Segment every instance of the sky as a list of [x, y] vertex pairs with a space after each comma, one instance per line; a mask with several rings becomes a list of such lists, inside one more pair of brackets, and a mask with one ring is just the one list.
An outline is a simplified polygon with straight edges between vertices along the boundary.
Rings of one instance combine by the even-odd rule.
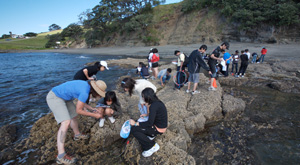
[[[63, 28], [67, 27], [70, 23], [78, 23], [79, 20], [78, 15], [87, 10], [87, 9], [91, 9], [98, 4], [101, 0], [0, 0], [0, 4], [1, 8], [0, 13], [0, 38], [4, 34], [9, 34], [10, 30], [14, 34], [24, 34], [28, 32], [40, 33], [41, 32], [47, 32], [51, 24], [56, 24]], [[183, 0], [166, 0], [166, 4], [181, 2]]]

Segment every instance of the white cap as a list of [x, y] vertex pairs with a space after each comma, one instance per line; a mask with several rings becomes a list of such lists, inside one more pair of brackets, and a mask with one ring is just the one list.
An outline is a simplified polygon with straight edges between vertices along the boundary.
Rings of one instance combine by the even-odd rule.
[[109, 69], [107, 65], [107, 62], [105, 61], [100, 61], [100, 64], [106, 68], [108, 71]]

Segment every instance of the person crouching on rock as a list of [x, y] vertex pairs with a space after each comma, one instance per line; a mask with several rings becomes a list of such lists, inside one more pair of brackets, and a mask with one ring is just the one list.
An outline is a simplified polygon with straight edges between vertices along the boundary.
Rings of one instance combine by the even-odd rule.
[[150, 156], [155, 152], [159, 150], [160, 146], [152, 140], [156, 137], [155, 136], [159, 134], [163, 134], [166, 130], [168, 125], [168, 119], [167, 110], [163, 102], [159, 100], [155, 93], [153, 89], [149, 88], [145, 88], [142, 92], [142, 95], [147, 107], [149, 107], [149, 117], [148, 121], [144, 122], [135, 122], [134, 120], [130, 119], [130, 124], [132, 125], [131, 132], [134, 137], [138, 140], [141, 145], [143, 151], [142, 154], [145, 158]]
[[99, 113], [103, 114], [103, 117], [100, 118], [99, 125], [101, 127], [103, 127], [105, 121], [105, 117], [104, 116], [107, 116], [111, 123], [114, 123], [115, 121], [114, 117], [112, 116], [120, 116], [122, 112], [121, 107], [121, 106], [118, 100], [115, 92], [113, 91], [107, 91], [104, 98], [101, 98], [98, 102], [96, 108], [101, 112]]
[[121, 83], [121, 87], [126, 91], [124, 92], [129, 92], [129, 95], [132, 96], [133, 92], [140, 97], [138, 106], [141, 114], [139, 119], [137, 120], [140, 122], [144, 122], [148, 120], [148, 116], [149, 112], [148, 111], [147, 106], [145, 106], [145, 102], [143, 98], [142, 97], [142, 91], [146, 88], [152, 88], [155, 93], [157, 89], [155, 85], [150, 82], [150, 81], [142, 79], [134, 80], [131, 78], [124, 78]]
[[[105, 97], [105, 91], [107, 87], [104, 81], [99, 80], [97, 81], [92, 81], [72, 80], [74, 81], [69, 81], [55, 87], [49, 92], [46, 98], [48, 106], [53, 113], [56, 120], [58, 124], [61, 124], [57, 134], [57, 139], [58, 155], [55, 161], [59, 164], [70, 164], [75, 162], [75, 158], [70, 156], [66, 154], [64, 146], [67, 133], [69, 126], [71, 127], [74, 133], [74, 140], [89, 139], [88, 135], [83, 134], [79, 131], [77, 118], [76, 118], [78, 114], [88, 116], [94, 117], [98, 119], [101, 117], [100, 112], [85, 103], [89, 98], [90, 93], [94, 97]], [[94, 112], [89, 112], [82, 109], [86, 108], [89, 110], [94, 110]], [[78, 99], [76, 106], [73, 102], [73, 99]]]

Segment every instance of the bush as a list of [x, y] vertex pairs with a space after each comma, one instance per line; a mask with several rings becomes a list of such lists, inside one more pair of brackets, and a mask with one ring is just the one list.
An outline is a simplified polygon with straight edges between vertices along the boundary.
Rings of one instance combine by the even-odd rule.
[[45, 45], [46, 48], [51, 48], [57, 46], [56, 42], [59, 41], [63, 41], [63, 37], [58, 33], [57, 34], [49, 35], [45, 36], [50, 39], [48, 41]]
[[33, 32], [29, 32], [25, 34], [24, 35], [24, 36], [31, 37], [36, 37], [37, 35], [38, 34]]

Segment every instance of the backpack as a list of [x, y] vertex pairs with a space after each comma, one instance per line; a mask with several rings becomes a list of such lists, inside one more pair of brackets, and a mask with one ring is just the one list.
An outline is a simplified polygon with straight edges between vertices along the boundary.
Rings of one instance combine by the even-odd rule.
[[183, 66], [187, 67], [186, 66], [188, 65], [189, 61], [189, 57], [185, 54], [184, 53], [185, 58], [184, 59]]
[[153, 55], [151, 61], [152, 62], [158, 62], [160, 59], [159, 54], [153, 53]]
[[184, 86], [184, 84], [186, 81], [186, 76], [184, 72], [180, 72], [178, 71], [175, 78], [175, 88], [179, 89]]

